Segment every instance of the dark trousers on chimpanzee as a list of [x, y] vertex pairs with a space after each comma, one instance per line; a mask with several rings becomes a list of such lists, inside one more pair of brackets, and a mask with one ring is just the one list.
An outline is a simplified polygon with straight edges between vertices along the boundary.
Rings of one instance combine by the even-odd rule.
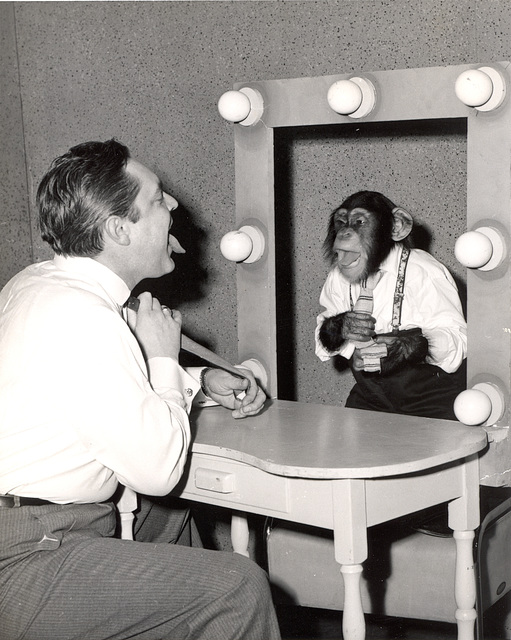
[[438, 367], [428, 364], [421, 364], [409, 366], [389, 375], [353, 371], [356, 382], [346, 402], [346, 407], [401, 414], [444, 419], [456, 420], [452, 405], [457, 395], [466, 389], [466, 360], [455, 373], [449, 374]]
[[[0, 640], [118, 640], [130, 638], [145, 640], [224, 640], [235, 639], [270, 640], [280, 638], [266, 574], [253, 562], [237, 554], [181, 546], [179, 538], [187, 533], [188, 511], [178, 510], [171, 518], [163, 517], [161, 508], [142, 508], [135, 531], [136, 542], [112, 538], [116, 527], [115, 507], [110, 503], [85, 505], [50, 505], [0, 508]], [[155, 519], [165, 524], [164, 533], [152, 534]]]
[[[407, 367], [391, 375], [384, 375], [353, 371], [356, 382], [346, 402], [346, 407], [385, 412], [451, 420], [456, 420], [453, 408], [454, 401], [458, 394], [466, 389], [466, 360], [455, 373], [449, 374], [438, 367], [428, 364], [420, 364]], [[420, 513], [403, 519], [403, 523], [426, 533], [430, 531], [432, 535], [453, 535], [447, 524], [447, 505], [443, 504], [427, 509]]]

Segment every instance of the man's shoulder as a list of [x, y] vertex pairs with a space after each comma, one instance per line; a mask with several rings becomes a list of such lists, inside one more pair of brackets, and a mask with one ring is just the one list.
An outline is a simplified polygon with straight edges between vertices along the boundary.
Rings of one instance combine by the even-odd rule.
[[57, 311], [71, 315], [80, 314], [84, 308], [108, 308], [112, 306], [104, 296], [104, 292], [99, 284], [82, 277], [78, 274], [66, 273], [54, 265], [52, 261], [46, 261], [28, 266], [11, 279], [2, 292], [2, 296], [13, 304], [27, 307], [37, 307], [40, 314]]

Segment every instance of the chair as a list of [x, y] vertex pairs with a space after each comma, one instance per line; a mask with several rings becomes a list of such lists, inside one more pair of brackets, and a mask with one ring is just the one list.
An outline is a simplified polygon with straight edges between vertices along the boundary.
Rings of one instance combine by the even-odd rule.
[[[361, 585], [362, 605], [365, 613], [454, 623], [455, 602], [454, 598], [455, 544], [451, 534], [417, 531], [416, 519], [405, 518], [373, 527], [368, 533], [369, 557], [365, 564]], [[331, 532], [310, 527], [274, 521], [268, 528], [266, 538], [269, 574], [274, 588], [275, 599], [309, 607], [338, 610], [343, 608], [344, 592], [339, 566], [334, 560], [333, 537]], [[474, 548], [477, 574], [477, 607], [478, 611], [477, 638], [484, 640], [484, 620], [482, 614], [511, 591], [511, 489], [481, 487], [481, 524], [476, 533]], [[502, 640], [511, 638], [511, 629], [502, 632]]]

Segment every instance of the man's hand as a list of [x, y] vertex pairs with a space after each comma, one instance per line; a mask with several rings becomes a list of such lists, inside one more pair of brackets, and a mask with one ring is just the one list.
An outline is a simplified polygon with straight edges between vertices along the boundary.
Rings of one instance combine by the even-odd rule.
[[128, 324], [135, 335], [145, 356], [146, 360], [153, 357], [170, 357], [178, 361], [181, 343], [181, 326], [182, 320], [180, 312], [161, 305], [159, 301], [148, 292], [143, 292], [138, 297], [140, 303], [137, 313], [128, 307], [127, 319]]
[[[221, 405], [232, 410], [232, 416], [235, 418], [243, 418], [249, 416], [256, 415], [263, 407], [266, 397], [265, 393], [259, 388], [252, 372], [245, 368], [239, 368], [241, 378], [221, 369], [208, 369], [203, 379], [203, 383], [209, 397]], [[245, 392], [244, 397], [240, 398], [243, 394]]]

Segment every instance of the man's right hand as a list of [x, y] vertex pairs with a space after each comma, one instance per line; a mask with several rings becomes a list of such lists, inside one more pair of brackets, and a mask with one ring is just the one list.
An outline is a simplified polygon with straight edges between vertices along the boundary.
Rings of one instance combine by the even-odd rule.
[[128, 308], [127, 317], [128, 324], [136, 337], [147, 360], [153, 357], [171, 357], [177, 361], [179, 356], [181, 341], [181, 330], [182, 318], [180, 312], [161, 305], [159, 301], [148, 292], [143, 292], [138, 297], [140, 304], [137, 313], [132, 309]]

